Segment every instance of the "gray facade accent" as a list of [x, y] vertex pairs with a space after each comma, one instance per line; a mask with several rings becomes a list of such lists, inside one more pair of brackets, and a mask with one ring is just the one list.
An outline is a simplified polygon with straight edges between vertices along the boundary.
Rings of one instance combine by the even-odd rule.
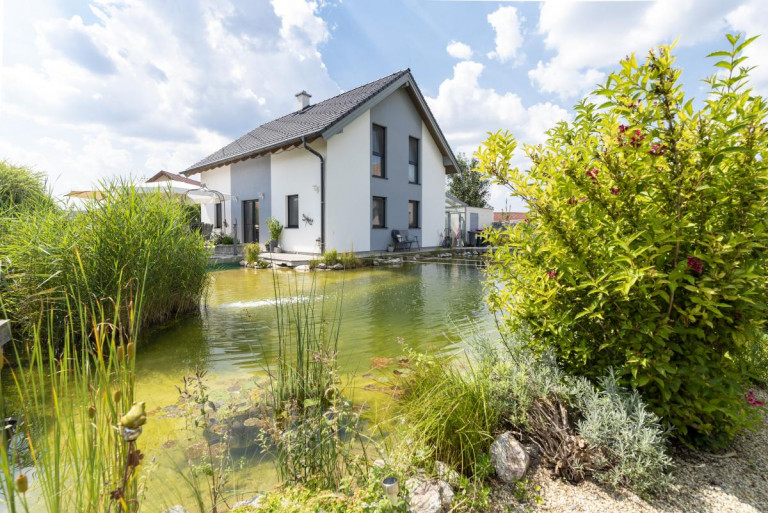
[[[418, 201], [420, 210], [422, 205], [422, 176], [423, 161], [422, 156], [423, 148], [422, 119], [408, 95], [403, 89], [399, 89], [371, 109], [371, 123], [386, 127], [385, 170], [386, 178], [373, 177], [370, 167], [368, 171], [371, 178], [371, 205], [373, 196], [386, 198], [386, 228], [371, 228], [371, 251], [385, 251], [391, 240], [391, 229], [408, 230], [422, 241], [421, 230], [408, 228], [408, 200]], [[419, 138], [419, 184], [409, 183], [409, 137]], [[419, 212], [419, 223], [423, 222], [421, 212]], [[372, 205], [368, 212], [371, 218]]]
[[266, 227], [266, 220], [271, 214], [271, 176], [270, 155], [231, 164], [231, 190], [237, 195], [238, 201], [232, 205], [232, 219], [237, 222], [237, 235], [240, 242], [244, 241], [243, 234], [243, 201], [250, 200], [259, 200], [259, 242], [263, 244], [269, 241], [269, 233]]

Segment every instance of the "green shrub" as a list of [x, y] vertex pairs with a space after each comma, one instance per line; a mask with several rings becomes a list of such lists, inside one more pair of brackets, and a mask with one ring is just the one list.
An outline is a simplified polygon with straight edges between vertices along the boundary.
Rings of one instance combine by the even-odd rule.
[[279, 241], [280, 236], [283, 230], [283, 225], [274, 217], [270, 217], [267, 221], [267, 226], [270, 233], [270, 239], [275, 241]]
[[363, 261], [350, 251], [342, 254], [339, 259], [340, 263], [344, 266], [345, 269], [351, 269], [358, 268], [363, 266]]
[[44, 208], [52, 208], [54, 204], [46, 185], [46, 175], [21, 166], [16, 166], [5, 161], [0, 161], [0, 215], [7, 215], [9, 211], [16, 210], [26, 211]]
[[739, 354], [739, 362], [744, 370], [745, 375], [749, 377], [754, 382], [760, 385], [764, 385], [768, 384], [768, 335], [752, 336], [745, 344], [744, 348]]
[[672, 462], [666, 451], [666, 433], [660, 424], [660, 418], [648, 411], [637, 391], [628, 392], [619, 386], [612, 372], [599, 380], [600, 390], [596, 389], [587, 379], [581, 378], [574, 381], [572, 387], [572, 400], [580, 417], [577, 426], [577, 433], [589, 442], [598, 458], [594, 462], [598, 470], [594, 474], [595, 480], [615, 487], [624, 486], [644, 497], [665, 490], [670, 484], [668, 471], [672, 468]]
[[[53, 325], [60, 328], [72, 309], [77, 315], [78, 307], [69, 308], [68, 303], [87, 306], [92, 299], [97, 299], [110, 317], [117, 297], [124, 297], [122, 317], [128, 322], [129, 312], [126, 307], [143, 295], [144, 303], [137, 326], [158, 323], [178, 314], [196, 309], [207, 284], [207, 255], [201, 235], [191, 231], [183, 206], [161, 193], [139, 193], [131, 186], [114, 183], [102, 185], [104, 199], [87, 205], [86, 210], [73, 216], [60, 210], [38, 210], [11, 221], [7, 235], [0, 240], [0, 253], [3, 257], [4, 275], [0, 281], [2, 305], [17, 324], [29, 330], [35, 324], [40, 312], [52, 308], [57, 320]], [[141, 287], [146, 282], [146, 291]]]
[[260, 245], [257, 243], [252, 243], [244, 245], [244, 258], [248, 264], [253, 264], [259, 262], [260, 249]]
[[403, 393], [396, 406], [396, 425], [405, 431], [402, 436], [411, 441], [410, 446], [414, 458], [429, 464], [440, 461], [468, 476], [474, 475], [483, 455], [488, 453], [495, 432], [500, 424], [502, 412], [492, 393], [493, 384], [488, 369], [467, 363], [459, 368], [449, 357], [430, 357], [411, 353], [408, 358], [412, 363], [411, 372], [405, 373], [396, 385]]
[[491, 306], [503, 314], [511, 327], [527, 326], [532, 334], [530, 345], [539, 350], [553, 348], [566, 373], [597, 379], [614, 367], [621, 382], [639, 390], [652, 411], [676, 427], [675, 435], [687, 443], [720, 446], [757, 419], [742, 397], [744, 377], [734, 359], [766, 319], [768, 189], [766, 102], [751, 93], [741, 51], [750, 42], [730, 35], [731, 50], [715, 53], [719, 73], [706, 80], [710, 87], [703, 109], [696, 111], [682, 92], [670, 47], [658, 48], [641, 64], [631, 55], [594, 95], [604, 104], [584, 100], [576, 106], [576, 121], [551, 128], [546, 144], [525, 147], [532, 166], [525, 173], [510, 165], [517, 144], [508, 133], [492, 133], [477, 153], [482, 171], [529, 203], [528, 219], [514, 228], [489, 230], [490, 245], [502, 248], [493, 253], [489, 276]]
[[220, 234], [215, 237], [214, 242], [215, 245], [230, 245], [234, 244], [234, 240], [232, 236], [223, 234]]

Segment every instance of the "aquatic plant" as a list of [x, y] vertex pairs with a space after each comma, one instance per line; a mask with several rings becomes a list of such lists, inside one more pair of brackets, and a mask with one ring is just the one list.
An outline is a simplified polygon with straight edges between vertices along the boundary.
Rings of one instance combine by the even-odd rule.
[[[338, 370], [338, 344], [343, 290], [338, 290], [334, 304], [326, 305], [327, 290], [318, 298], [316, 276], [312, 276], [309, 283], [294, 276], [284, 292], [276, 272], [273, 276], [278, 340], [278, 355], [274, 367], [267, 368], [269, 375], [267, 401], [271, 416], [269, 426], [263, 433], [261, 441], [265, 449], [275, 449], [277, 466], [282, 482], [290, 484], [301, 484], [313, 489], [338, 488], [342, 480], [349, 475], [355, 462], [352, 451], [353, 444], [358, 443], [365, 451], [360, 418], [349, 400], [343, 397], [343, 389]], [[285, 291], [288, 296], [306, 296], [303, 301], [281, 301]]]
[[[51, 325], [58, 321], [55, 311], [42, 312], [27, 344], [14, 344], [13, 366], [2, 369], [13, 376], [13, 386], [2, 391], [2, 403], [5, 411], [18, 418], [15, 431], [1, 430], [4, 439], [0, 446], [0, 488], [10, 511], [45, 511], [51, 513], [117, 511], [127, 513], [137, 512], [143, 484], [138, 474], [143, 455], [136, 444], [146, 418], [141, 404], [135, 404], [134, 394], [136, 345], [133, 337], [141, 310], [141, 298], [126, 298], [128, 319], [135, 326], [126, 326], [114, 312], [121, 311], [122, 297], [117, 295], [110, 313], [98, 303], [66, 303], [73, 313], [65, 318], [63, 330], [53, 330]], [[53, 334], [63, 332], [63, 340], [52, 340]], [[26, 473], [24, 478], [18, 473], [22, 467]]]
[[[109, 318], [117, 305], [111, 298], [144, 296], [144, 306], [136, 323], [128, 322], [130, 304], [120, 304], [120, 318], [124, 325], [139, 327], [160, 322], [181, 313], [197, 309], [207, 283], [207, 255], [202, 237], [189, 229], [188, 217], [183, 205], [161, 192], [142, 193], [123, 181], [101, 184], [102, 200], [87, 204], [83, 212], [75, 213], [57, 209], [36, 209], [24, 215], [7, 220], [7, 232], [0, 240], [3, 270], [0, 291], [2, 304], [17, 326], [31, 333], [41, 311], [50, 312], [54, 319], [50, 326], [56, 330], [67, 323], [67, 316], [85, 314], [86, 321], [99, 312], [91, 310], [91, 304], [98, 304]], [[76, 320], [68, 324], [78, 330], [81, 323]], [[152, 292], [147, 294], [141, 287], [145, 282]], [[51, 341], [59, 345], [58, 336]]]

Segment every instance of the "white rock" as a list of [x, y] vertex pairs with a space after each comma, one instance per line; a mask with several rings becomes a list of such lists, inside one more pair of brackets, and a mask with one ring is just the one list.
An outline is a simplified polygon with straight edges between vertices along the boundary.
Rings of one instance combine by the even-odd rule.
[[494, 466], [496, 473], [500, 480], [506, 483], [513, 483], [521, 479], [525, 474], [530, 463], [530, 458], [524, 447], [507, 431], [496, 438], [491, 446], [491, 460]]
[[294, 270], [299, 271], [310, 271], [310, 266], [305, 264], [306, 265], [300, 265], [295, 267]]
[[317, 265], [317, 269], [321, 269], [322, 270], [327, 269], [327, 265], [324, 263], [320, 263]]
[[441, 480], [429, 480], [419, 477], [411, 477], [406, 483], [406, 488], [409, 492], [408, 505], [408, 513], [440, 513], [444, 511], [449, 511], [454, 496], [454, 492], [449, 484]]
[[176, 505], [162, 512], [165, 513], [187, 513], [187, 511], [180, 505]]
[[402, 263], [402, 258], [392, 258], [388, 260], [387, 259], [387, 264], [393, 265]]
[[250, 507], [255, 508], [260, 506], [263, 495], [259, 495], [251, 499], [238, 502], [232, 506], [233, 510], [238, 508], [245, 507]]
[[386, 462], [382, 459], [377, 459], [373, 461], [373, 466], [377, 468], [385, 468], [386, 466]]
[[334, 264], [331, 268], [333, 270], [343, 270], [344, 268], [344, 266], [340, 263], [336, 263], [338, 264]]
[[458, 484], [460, 477], [459, 473], [452, 469], [446, 464], [440, 461], [436, 461], [436, 470], [438, 478], [451, 484]]
[[239, 262], [240, 266], [247, 266], [247, 264], [246, 260], [242, 260]]

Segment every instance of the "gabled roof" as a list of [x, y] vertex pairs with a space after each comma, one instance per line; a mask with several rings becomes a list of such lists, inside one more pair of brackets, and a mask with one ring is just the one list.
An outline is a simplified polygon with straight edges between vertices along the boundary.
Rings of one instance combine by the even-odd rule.
[[145, 180], [146, 183], [150, 183], [157, 182], [165, 180], [177, 181], [193, 185], [200, 186], [203, 184], [198, 181], [179, 174], [169, 172], [169, 171], [162, 170], [157, 173], [151, 177]]
[[232, 163], [266, 154], [298, 145], [305, 137], [308, 142], [319, 137], [327, 139], [338, 133], [360, 114], [371, 108], [396, 89], [406, 87], [411, 98], [444, 156], [444, 165], [452, 172], [459, 168], [456, 159], [411, 75], [410, 70], [406, 69], [387, 76], [264, 124], [191, 166], [182, 173], [185, 175], [194, 174]]

